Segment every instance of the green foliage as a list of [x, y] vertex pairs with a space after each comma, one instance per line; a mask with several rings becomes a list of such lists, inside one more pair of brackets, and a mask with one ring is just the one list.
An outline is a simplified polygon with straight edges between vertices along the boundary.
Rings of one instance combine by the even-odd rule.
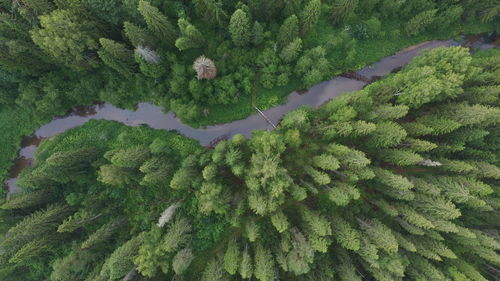
[[[122, 280], [139, 273], [149, 280], [173, 278], [212, 280], [249, 279], [332, 280], [334, 271], [339, 280], [371, 279], [376, 280], [446, 280], [454, 278], [485, 280], [483, 263], [498, 264], [498, 244], [487, 230], [496, 227], [498, 203], [498, 152], [497, 61], [494, 50], [473, 60], [465, 48], [450, 48], [427, 52], [399, 72], [356, 93], [339, 97], [318, 110], [302, 108], [286, 116], [274, 132], [256, 132], [250, 140], [240, 137], [219, 144], [214, 150], [200, 148], [197, 143], [174, 133], [96, 120], [43, 142], [37, 153], [34, 167], [25, 171], [18, 181], [24, 192], [4, 203], [0, 218], [3, 230], [14, 224], [0, 243], [0, 280]], [[30, 135], [37, 124], [77, 104], [102, 99], [129, 106], [146, 99], [170, 108], [183, 120], [197, 125], [243, 118], [253, 110], [249, 103], [261, 108], [278, 104], [293, 88], [308, 87], [344, 70], [358, 68], [402, 47], [456, 32], [488, 29], [488, 25], [476, 25], [470, 13], [491, 12], [491, 6], [475, 9], [471, 3], [420, 1], [274, 1], [255, 0], [237, 4], [230, 1], [196, 0], [193, 5], [182, 2], [109, 1], [105, 3], [93, 0], [71, 1], [59, 0], [53, 5], [45, 1], [22, 1], [27, 7], [2, 1], [0, 56], [0, 126], [3, 130], [0, 165], [4, 175], [16, 153], [20, 135]], [[211, 81], [197, 81], [190, 66], [202, 49], [217, 65], [218, 76]], [[174, 219], [161, 228], [156, 225], [160, 215], [165, 222], [165, 208], [179, 203]], [[421, 33], [410, 38], [399, 32], [399, 26], [409, 20], [408, 25], [417, 26]], [[327, 7], [337, 14], [338, 28], [332, 26], [325, 18]], [[179, 19], [180, 37], [168, 19]], [[134, 62], [125, 38], [136, 48]], [[124, 19], [137, 24], [125, 23], [123, 35], [119, 29]], [[471, 23], [456, 23], [461, 14]], [[235, 44], [246, 48], [231, 48], [230, 34]], [[436, 9], [434, 17], [421, 14]], [[178, 38], [177, 47], [185, 52], [171, 50]], [[104, 30], [113, 40], [101, 38]], [[98, 65], [96, 51], [104, 63]], [[127, 217], [127, 223], [114, 224]], [[12, 106], [16, 102], [25, 109]]]
[[53, 191], [49, 189], [43, 189], [35, 191], [16, 194], [10, 197], [5, 203], [0, 206], [3, 209], [25, 209], [35, 207], [46, 204], [52, 200], [54, 196]]
[[99, 41], [102, 47], [98, 52], [99, 56], [104, 63], [126, 77], [131, 76], [135, 68], [135, 64], [133, 58], [133, 52], [127, 49], [124, 45], [102, 37]]
[[138, 10], [143, 17], [150, 31], [160, 40], [170, 46], [174, 45], [175, 41], [177, 37], [175, 28], [170, 22], [166, 16], [159, 11], [159, 9], [153, 6], [146, 0], [139, 1]]
[[339, 25], [345, 23], [346, 19], [347, 20], [353, 15], [354, 11], [358, 5], [358, 0], [335, 0], [332, 6], [332, 9], [331, 16], [334, 23]]
[[292, 62], [298, 58], [302, 49], [302, 39], [298, 38], [294, 40], [286, 46], [284, 47], [280, 54], [281, 59], [285, 62], [287, 63]]
[[191, 249], [189, 248], [184, 248], [177, 253], [173, 259], [173, 263], [172, 265], [174, 272], [178, 275], [180, 275], [184, 273], [191, 263], [194, 257]]
[[95, 23], [86, 19], [82, 19], [70, 11], [57, 9], [47, 15], [40, 16], [41, 29], [36, 29], [31, 32], [31, 36], [34, 42], [42, 49], [50, 55], [56, 60], [67, 66], [80, 70], [90, 67], [96, 67], [97, 61], [89, 54], [98, 49], [98, 43], [99, 33]]
[[301, 30], [302, 34], [307, 34], [317, 23], [320, 17], [321, 13], [321, 1], [319, 0], [310, 0], [304, 8], [301, 14], [300, 21], [301, 19]]
[[112, 280], [116, 280], [123, 277], [130, 271], [134, 268], [134, 259], [137, 257], [138, 253], [137, 253], [142, 241], [142, 236], [136, 236], [125, 243], [116, 249], [109, 257], [105, 262], [101, 270], [100, 275], [110, 278]]
[[434, 20], [437, 10], [435, 9], [431, 9], [433, 10], [428, 10], [420, 13], [416, 15], [406, 24], [405, 29], [406, 33], [411, 36], [416, 35], [420, 33], [430, 26], [431, 26]]
[[327, 51], [322, 47], [316, 47], [305, 52], [303, 56], [298, 60], [295, 70], [296, 74], [303, 77], [303, 83], [304, 87], [308, 88], [321, 81], [329, 74], [330, 70], [330, 66], [328, 61], [325, 57]]
[[297, 16], [293, 15], [292, 15], [284, 21], [279, 30], [277, 37], [277, 41], [278, 43], [282, 48], [293, 42], [299, 35], [299, 22]]
[[84, 280], [85, 276], [92, 270], [93, 263], [96, 257], [92, 252], [85, 250], [73, 249], [69, 254], [62, 258], [55, 261], [53, 265], [53, 270], [50, 276], [50, 280], [59, 281], [80, 280]]
[[248, 16], [244, 10], [238, 9], [232, 14], [229, 25], [229, 30], [233, 42], [236, 46], [243, 47], [247, 45], [250, 41], [251, 37], [251, 30], [250, 21]]
[[224, 256], [224, 267], [227, 272], [232, 275], [234, 275], [238, 270], [239, 265], [240, 261], [240, 252], [239, 247], [236, 241], [237, 240], [231, 240], [228, 244], [228, 246]]
[[178, 22], [178, 25], [180, 30], [181, 36], [176, 40], [175, 45], [179, 50], [183, 51], [192, 48], [199, 48], [203, 46], [204, 40], [203, 36], [200, 31], [186, 20], [181, 18]]

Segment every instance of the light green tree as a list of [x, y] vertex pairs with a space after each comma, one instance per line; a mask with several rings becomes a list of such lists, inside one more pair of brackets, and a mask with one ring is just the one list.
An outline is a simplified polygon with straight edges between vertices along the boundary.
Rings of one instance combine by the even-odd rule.
[[181, 18], [178, 20], [178, 24], [180, 31], [181, 36], [176, 40], [175, 44], [178, 49], [182, 51], [192, 48], [198, 48], [202, 47], [204, 43], [204, 39], [201, 33], [194, 25], [190, 24], [186, 19]]
[[307, 4], [303, 9], [300, 19], [301, 23], [301, 31], [303, 35], [307, 34], [308, 32], [314, 28], [318, 21], [320, 17], [321, 13], [321, 0], [310, 0]]
[[247, 45], [250, 41], [251, 37], [251, 30], [249, 18], [247, 14], [243, 10], [239, 9], [232, 14], [229, 25], [229, 30], [233, 42], [236, 46], [243, 47]]
[[40, 22], [41, 28], [32, 30], [30, 34], [32, 39], [35, 43], [55, 60], [63, 64], [76, 70], [81, 70], [97, 66], [96, 53], [99, 46], [98, 41], [100, 34], [95, 22], [80, 18], [69, 10], [65, 10], [57, 9], [49, 14], [40, 16]]
[[288, 17], [283, 23], [280, 28], [277, 37], [277, 41], [280, 47], [283, 48], [294, 41], [294, 39], [298, 37], [299, 35], [299, 23], [298, 19], [296, 15], [291, 15], [293, 16]]

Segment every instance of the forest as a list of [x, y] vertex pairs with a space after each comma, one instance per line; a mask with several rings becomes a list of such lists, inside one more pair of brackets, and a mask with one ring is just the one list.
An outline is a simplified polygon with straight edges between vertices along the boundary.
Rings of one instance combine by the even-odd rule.
[[[428, 50], [398, 71], [355, 92], [346, 93], [317, 108], [304, 106], [288, 113], [273, 131], [255, 131], [250, 139], [238, 134], [205, 147], [173, 131], [156, 130], [145, 126], [131, 127], [112, 121], [94, 120], [43, 141], [36, 151], [34, 166], [24, 169], [16, 183], [23, 189], [0, 200], [0, 280], [13, 281], [187, 281], [276, 280], [483, 281], [500, 279], [500, 50], [473, 51], [459, 46]], [[183, 122], [196, 128], [237, 120], [284, 102], [291, 91], [306, 89], [343, 72], [357, 70], [410, 45], [434, 39], [449, 39], [468, 34], [496, 34], [500, 29], [500, 2], [496, 0], [39, 0], [0, 0], [0, 178], [4, 180], [19, 150], [22, 136], [29, 136], [40, 126], [76, 106], [104, 102], [132, 110], [140, 102], [150, 102], [174, 113]]]
[[43, 142], [36, 152], [36, 165], [22, 173], [18, 183], [25, 189], [1, 205], [2, 227], [6, 233], [0, 243], [1, 255], [0, 280], [83, 280], [199, 280], [208, 281], [237, 280], [438, 280], [496, 280], [499, 268], [500, 174], [500, 109], [499, 105], [500, 51], [495, 49], [471, 55], [465, 47], [450, 47], [427, 51], [398, 72], [355, 92], [342, 95], [317, 109], [303, 107], [287, 114], [275, 131], [256, 131], [250, 140], [238, 134], [207, 149], [176, 133], [141, 127], [130, 127], [111, 121], [92, 121]]
[[228, 122], [245, 118], [256, 111], [254, 107], [265, 109], [283, 103], [290, 92], [306, 88], [348, 70], [355, 70], [370, 64], [405, 47], [431, 39], [448, 39], [461, 34], [474, 34], [499, 30], [499, 0], [242, 0], [150, 0], [0, 0], [0, 127], [5, 133], [0, 136], [0, 178], [5, 176], [19, 148], [21, 136], [31, 134], [37, 127], [66, 112], [74, 106], [90, 104], [99, 101], [109, 102], [117, 106], [132, 109], [139, 102], [150, 102], [162, 107], [166, 112], [172, 110], [184, 123], [196, 127]]

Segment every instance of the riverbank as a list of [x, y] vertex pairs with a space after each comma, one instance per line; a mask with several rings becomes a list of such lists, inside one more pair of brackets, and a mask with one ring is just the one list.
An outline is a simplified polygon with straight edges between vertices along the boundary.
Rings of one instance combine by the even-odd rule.
[[129, 126], [138, 126], [143, 124], [155, 129], [168, 130], [174, 130], [185, 136], [196, 140], [203, 145], [209, 145], [214, 139], [227, 138], [238, 133], [250, 137], [253, 130], [268, 130], [273, 128], [287, 112], [304, 105], [316, 107], [341, 94], [362, 89], [370, 81], [386, 75], [408, 63], [411, 59], [419, 54], [424, 50], [443, 46], [468, 45], [472, 48], [491, 48], [495, 45], [474, 39], [472, 43], [467, 39], [460, 42], [451, 39], [444, 41], [430, 41], [409, 47], [383, 59], [371, 66], [366, 66], [354, 74], [365, 79], [355, 79], [339, 76], [329, 81], [323, 82], [314, 86], [304, 93], [295, 91], [290, 94], [286, 103], [263, 111], [265, 118], [257, 112], [245, 119], [223, 124], [208, 126], [202, 129], [196, 129], [184, 124], [171, 112], [164, 114], [160, 107], [147, 103], [140, 103], [135, 111], [120, 109], [108, 103], [100, 103], [89, 106], [79, 106], [72, 109], [68, 114], [54, 119], [36, 130], [33, 136], [24, 138], [22, 148], [9, 173], [9, 178], [4, 182], [9, 190], [14, 193], [17, 189], [15, 184], [17, 175], [26, 167], [31, 165], [33, 156], [37, 146], [41, 140], [61, 133], [69, 129], [82, 125], [90, 120], [114, 120]]

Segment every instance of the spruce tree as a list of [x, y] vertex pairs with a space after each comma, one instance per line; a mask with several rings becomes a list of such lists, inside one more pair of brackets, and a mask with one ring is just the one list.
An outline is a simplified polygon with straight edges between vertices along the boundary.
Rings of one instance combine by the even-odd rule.
[[98, 65], [94, 54], [98, 47], [98, 39], [100, 33], [95, 23], [87, 19], [81, 18], [68, 10], [57, 9], [49, 14], [40, 16], [40, 22], [41, 28], [35, 29], [30, 32], [33, 42], [57, 61], [76, 70], [81, 70]]
[[301, 31], [302, 35], [304, 35], [314, 28], [318, 21], [321, 14], [321, 0], [310, 0], [304, 8], [301, 14], [300, 21], [301, 19]]
[[173, 46], [177, 37], [177, 32], [174, 26], [170, 22], [166, 16], [159, 11], [159, 9], [153, 6], [147, 1], [141, 0], [139, 3], [138, 10], [141, 14], [146, 22], [149, 29], [161, 42], [167, 46]]
[[133, 58], [133, 51], [128, 49], [122, 44], [116, 42], [112, 40], [104, 38], [101, 38], [99, 41], [102, 47], [98, 52], [99, 56], [104, 63], [126, 77], [129, 77], [133, 74], [135, 66], [135, 62]]
[[261, 24], [257, 21], [255, 21], [252, 30], [252, 35], [253, 33], [252, 41], [255, 46], [257, 46], [261, 44], [263, 42], [264, 38], [264, 30]]
[[277, 41], [279, 45], [282, 48], [286, 47], [288, 44], [292, 43], [295, 38], [299, 36], [299, 24], [298, 19], [296, 15], [292, 15], [284, 21], [279, 30], [277, 37]]
[[156, 42], [155, 38], [151, 35], [149, 33], [146, 29], [129, 22], [124, 22], [124, 33], [126, 37], [134, 47], [143, 46], [154, 46]]
[[235, 45], [240, 47], [244, 47], [250, 42], [251, 36], [251, 30], [249, 18], [247, 14], [243, 10], [239, 9], [232, 14], [229, 25], [229, 31], [231, 35], [232, 40]]
[[197, 28], [184, 19], [180, 18], [178, 22], [179, 27], [181, 36], [176, 40], [175, 44], [178, 49], [182, 51], [192, 48], [197, 48], [201, 47], [204, 43], [203, 35], [201, 33]]

